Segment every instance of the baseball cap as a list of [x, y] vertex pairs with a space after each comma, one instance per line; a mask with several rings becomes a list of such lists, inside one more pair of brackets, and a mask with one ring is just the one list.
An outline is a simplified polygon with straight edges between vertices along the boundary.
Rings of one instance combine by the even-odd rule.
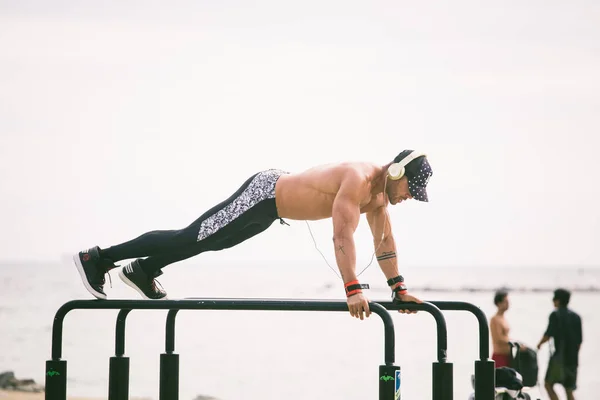
[[[430, 178], [433, 173], [432, 169], [425, 155], [416, 158], [408, 163], [405, 167], [405, 175], [408, 180], [408, 185], [411, 196], [418, 201], [428, 202], [428, 194], [426, 188]], [[413, 150], [404, 150], [393, 159], [395, 163], [399, 162], [415, 151]]]

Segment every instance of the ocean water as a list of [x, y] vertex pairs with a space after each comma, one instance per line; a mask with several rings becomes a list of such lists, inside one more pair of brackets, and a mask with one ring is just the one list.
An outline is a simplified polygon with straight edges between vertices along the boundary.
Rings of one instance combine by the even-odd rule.
[[[378, 367], [383, 361], [383, 325], [376, 315], [364, 321], [354, 319], [344, 312], [208, 311], [181, 311], [177, 318], [176, 353], [180, 354], [180, 400], [191, 400], [198, 395], [213, 396], [222, 400], [249, 399], [263, 400], [268, 399], [304, 400], [309, 399], [377, 399]], [[549, 314], [552, 310], [551, 292], [557, 285], [574, 289], [570, 306], [582, 316], [584, 336], [580, 359], [577, 399], [593, 399], [600, 390], [600, 377], [595, 370], [594, 361], [600, 358], [600, 346], [595, 339], [600, 334], [600, 321], [596, 309], [600, 299], [600, 269], [467, 267], [460, 268], [408, 267], [401, 270], [409, 279], [413, 293], [425, 300], [463, 300], [479, 305], [490, 319], [494, 311], [493, 290], [499, 287], [510, 287], [511, 308], [506, 315], [511, 327], [511, 337], [533, 347], [544, 332]], [[45, 361], [50, 358], [51, 328], [55, 311], [68, 300], [89, 298], [72, 263], [65, 261], [53, 263], [0, 263], [0, 371], [13, 370], [20, 378], [31, 378], [43, 383]], [[199, 266], [196, 259], [167, 267], [160, 281], [172, 298], [197, 297], [220, 297], [344, 299], [341, 282], [326, 265], [293, 266], [223, 265]], [[65, 318], [62, 357], [68, 361], [68, 394], [107, 398], [108, 358], [114, 354], [115, 310], [75, 310]], [[436, 358], [435, 323], [429, 314], [404, 315], [393, 313], [396, 331], [396, 363], [402, 367], [402, 399], [431, 399], [431, 364]], [[164, 330], [166, 311], [132, 311], [127, 319], [126, 356], [130, 357], [130, 395], [158, 399], [159, 354], [164, 352]], [[478, 334], [476, 319], [468, 313], [445, 312], [448, 329], [448, 361], [454, 364], [454, 399], [467, 399], [472, 390], [470, 379], [478, 352]], [[375, 264], [360, 277], [372, 287], [366, 294], [372, 300], [389, 300], [389, 294], [380, 271]], [[107, 294], [112, 298], [138, 298], [136, 293], [121, 282], [114, 272], [111, 287], [107, 282]], [[538, 354], [541, 380], [544, 375], [548, 357], [547, 345]], [[534, 398], [547, 399], [546, 393], [535, 388], [530, 392]], [[564, 393], [558, 388], [559, 398], [564, 399]]]

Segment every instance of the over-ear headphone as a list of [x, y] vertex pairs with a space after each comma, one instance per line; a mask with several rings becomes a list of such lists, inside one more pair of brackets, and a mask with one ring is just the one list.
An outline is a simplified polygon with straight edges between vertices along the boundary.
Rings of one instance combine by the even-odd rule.
[[419, 157], [426, 156], [426, 154], [413, 151], [410, 153], [397, 163], [392, 163], [388, 169], [388, 177], [392, 180], [399, 180], [404, 176], [405, 172], [405, 166], [415, 159]]

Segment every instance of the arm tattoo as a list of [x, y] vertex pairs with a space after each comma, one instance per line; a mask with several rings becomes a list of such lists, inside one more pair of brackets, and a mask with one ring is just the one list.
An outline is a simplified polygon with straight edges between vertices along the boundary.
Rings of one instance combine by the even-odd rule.
[[[335, 247], [338, 251], [342, 251], [340, 252], [345, 255], [344, 247], [343, 242], [343, 241]], [[335, 237], [333, 240], [335, 244]]]
[[377, 260], [380, 261], [386, 260], [389, 259], [394, 258], [396, 257], [396, 253], [392, 251], [388, 252], [385, 252], [381, 254], [383, 255], [377, 256]]

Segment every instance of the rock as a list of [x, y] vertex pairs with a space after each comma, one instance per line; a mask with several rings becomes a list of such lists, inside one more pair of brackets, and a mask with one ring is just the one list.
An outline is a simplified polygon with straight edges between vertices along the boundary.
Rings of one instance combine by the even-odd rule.
[[216, 398], [211, 396], [198, 395], [194, 400], [220, 400]]
[[8, 383], [13, 380], [15, 379], [14, 376], [14, 372], [10, 371], [5, 371], [7, 372], [0, 373], [0, 388], [4, 388], [7, 387]]
[[34, 379], [25, 379], [21, 380], [14, 377], [14, 372], [10, 371], [0, 373], [0, 389], [13, 390], [11, 391], [34, 392], [44, 392], [44, 386], [35, 383]]

